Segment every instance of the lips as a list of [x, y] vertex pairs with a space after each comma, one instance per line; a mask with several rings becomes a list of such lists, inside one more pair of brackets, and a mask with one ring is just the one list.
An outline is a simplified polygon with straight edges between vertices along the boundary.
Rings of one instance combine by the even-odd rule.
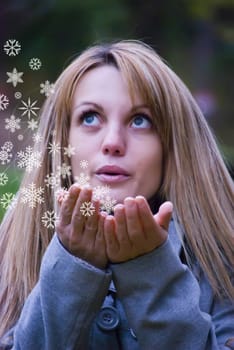
[[130, 174], [124, 169], [118, 166], [112, 165], [107, 165], [98, 169], [95, 174], [98, 179], [102, 182], [107, 183], [116, 183], [120, 182], [125, 181], [130, 177]]
[[114, 175], [122, 175], [129, 176], [130, 174], [124, 169], [120, 167], [113, 165], [107, 165], [100, 168], [96, 171], [96, 174]]

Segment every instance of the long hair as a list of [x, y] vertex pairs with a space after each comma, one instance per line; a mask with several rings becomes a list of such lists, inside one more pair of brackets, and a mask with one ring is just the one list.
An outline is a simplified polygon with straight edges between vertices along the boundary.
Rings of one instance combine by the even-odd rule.
[[[234, 198], [233, 183], [218, 149], [213, 136], [200, 110], [188, 89], [175, 73], [168, 67], [152, 48], [141, 42], [132, 40], [125, 40], [114, 43], [92, 46], [79, 55], [63, 72], [55, 83], [54, 93], [48, 97], [41, 112], [39, 132], [43, 139], [40, 148], [43, 159], [42, 166], [24, 177], [18, 192], [16, 208], [8, 211], [3, 220], [0, 231], [0, 335], [17, 321], [25, 300], [37, 281], [42, 257], [53, 235], [53, 230], [44, 227], [41, 222], [43, 213], [51, 210], [58, 211], [53, 188], [45, 186], [46, 175], [56, 172], [64, 164], [70, 165], [70, 158], [62, 152], [48, 152], [48, 146], [53, 143], [60, 145], [61, 150], [68, 146], [71, 106], [74, 92], [79, 81], [88, 70], [104, 65], [114, 65], [121, 73], [128, 85], [130, 95], [133, 100], [137, 91], [151, 109], [155, 125], [163, 146], [163, 177], [160, 192], [163, 198], [172, 201], [174, 208], [174, 218], [179, 233], [186, 241], [188, 262], [192, 251], [209, 280], [215, 294], [220, 297], [227, 296], [234, 299], [234, 290], [228, 268], [234, 266], [234, 229], [233, 208]], [[44, 201], [33, 208], [26, 208], [21, 200], [23, 187], [32, 185], [43, 190]], [[60, 186], [68, 188], [73, 182], [72, 176], [60, 177]]]

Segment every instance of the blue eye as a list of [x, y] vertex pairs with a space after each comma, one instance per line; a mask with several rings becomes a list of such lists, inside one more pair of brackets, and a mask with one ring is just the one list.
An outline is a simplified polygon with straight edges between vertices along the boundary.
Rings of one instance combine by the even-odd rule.
[[[83, 113], [82, 113], [81, 117], [80, 120], [81, 118], [81, 122], [83, 125], [90, 126], [88, 125], [96, 126], [98, 121], [97, 113], [93, 111], [88, 111]], [[96, 124], [95, 122], [96, 119]]]
[[133, 127], [140, 128], [150, 128], [152, 125], [152, 123], [148, 116], [142, 115], [138, 115], [134, 118], [133, 123], [136, 125]]

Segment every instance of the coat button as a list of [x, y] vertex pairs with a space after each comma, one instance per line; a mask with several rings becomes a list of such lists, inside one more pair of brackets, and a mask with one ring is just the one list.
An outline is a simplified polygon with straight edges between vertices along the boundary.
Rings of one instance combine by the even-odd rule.
[[103, 330], [109, 331], [112, 330], [116, 329], [118, 327], [120, 319], [117, 309], [111, 306], [107, 306], [109, 307], [103, 307], [100, 311], [97, 317], [97, 323], [99, 327]]
[[134, 329], [130, 328], [130, 332], [133, 338], [136, 339], [137, 339], [136, 335], [133, 330]]

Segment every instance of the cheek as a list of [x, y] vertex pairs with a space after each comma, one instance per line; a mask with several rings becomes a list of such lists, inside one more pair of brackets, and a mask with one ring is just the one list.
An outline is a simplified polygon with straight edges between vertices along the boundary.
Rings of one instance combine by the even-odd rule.
[[71, 133], [69, 138], [69, 142], [71, 146], [75, 148], [75, 154], [71, 156], [71, 160], [72, 172], [74, 176], [78, 176], [82, 173], [88, 174], [93, 158], [96, 154], [94, 146], [92, 142], [87, 142], [87, 137], [85, 138], [80, 137], [77, 132], [73, 134]]
[[[163, 153], [161, 143], [157, 143], [157, 144], [152, 146], [152, 148], [148, 148], [152, 150], [148, 155], [148, 174], [152, 174], [152, 179], [156, 180], [157, 182], [160, 181], [161, 181], [162, 173]], [[147, 174], [147, 170], [145, 168], [146, 172]], [[154, 149], [154, 152], [151, 152], [153, 151]]]

